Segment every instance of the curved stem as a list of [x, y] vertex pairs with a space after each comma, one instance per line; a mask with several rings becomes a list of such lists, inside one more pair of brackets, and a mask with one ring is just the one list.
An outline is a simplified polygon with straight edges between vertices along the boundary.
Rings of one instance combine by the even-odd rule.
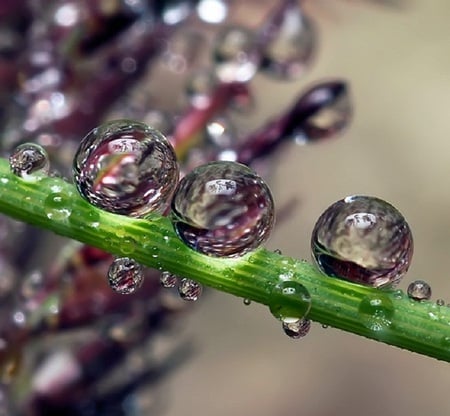
[[99, 248], [116, 255], [132, 257], [144, 265], [193, 279], [201, 283], [228, 293], [267, 305], [275, 303], [293, 310], [304, 310], [303, 299], [277, 293], [273, 290], [282, 280], [294, 280], [301, 283], [311, 294], [312, 306], [307, 317], [317, 322], [446, 361], [450, 361], [450, 308], [429, 302], [418, 302], [411, 300], [400, 290], [379, 290], [324, 276], [315, 267], [303, 260], [297, 260], [261, 249], [237, 259], [224, 259], [208, 257], [191, 250], [178, 239], [168, 218], [157, 215], [153, 215], [146, 219], [135, 219], [106, 212], [91, 205], [79, 196], [74, 186], [59, 178], [46, 177], [30, 180], [17, 177], [10, 172], [7, 159], [0, 159], [0, 212], [17, 219]]

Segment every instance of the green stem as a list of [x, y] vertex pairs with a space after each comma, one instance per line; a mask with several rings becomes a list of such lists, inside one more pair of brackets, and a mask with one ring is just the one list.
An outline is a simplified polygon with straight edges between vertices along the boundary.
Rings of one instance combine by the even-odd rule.
[[260, 249], [239, 259], [224, 259], [208, 257], [191, 250], [178, 239], [168, 218], [153, 214], [149, 219], [134, 219], [105, 212], [91, 205], [79, 196], [74, 186], [58, 178], [42, 178], [32, 181], [15, 176], [10, 172], [7, 160], [0, 158], [0, 212], [17, 219], [99, 248], [119, 256], [128, 256], [149, 267], [166, 270], [178, 275], [191, 278], [203, 284], [234, 295], [267, 305], [276, 305], [299, 311], [304, 309], [304, 301], [299, 297], [294, 299], [288, 295], [281, 295], [273, 289], [285, 279], [299, 281], [311, 294], [312, 306], [307, 318], [317, 322], [446, 361], [450, 361], [450, 308], [429, 302], [419, 302], [411, 300], [400, 290], [382, 290], [370, 288], [325, 276], [309, 263]]

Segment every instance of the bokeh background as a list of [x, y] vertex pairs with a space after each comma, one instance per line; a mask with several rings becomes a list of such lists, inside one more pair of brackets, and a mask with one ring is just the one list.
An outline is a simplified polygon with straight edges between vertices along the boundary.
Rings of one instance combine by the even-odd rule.
[[[419, 278], [429, 282], [433, 290], [433, 299], [442, 298], [450, 302], [450, 282], [448, 268], [450, 248], [450, 191], [448, 186], [450, 171], [450, 3], [446, 0], [421, 1], [405, 0], [392, 7], [384, 7], [368, 1], [310, 0], [305, 7], [316, 19], [320, 33], [320, 48], [311, 71], [294, 86], [258, 77], [255, 83], [259, 113], [244, 121], [248, 123], [266, 118], [292, 102], [294, 91], [299, 91], [311, 81], [337, 76], [350, 80], [355, 106], [355, 115], [351, 128], [340, 138], [323, 143], [305, 146], [288, 145], [273, 161], [271, 183], [278, 207], [294, 198], [298, 199], [298, 205], [288, 218], [279, 221], [268, 246], [293, 257], [309, 259], [309, 238], [316, 219], [329, 204], [349, 194], [367, 194], [381, 197], [396, 206], [408, 219], [415, 237], [415, 254], [412, 267], [400, 286], [404, 290], [410, 281]], [[162, 395], [166, 416], [212, 415], [311, 416], [450, 415], [450, 365], [316, 324], [305, 339], [290, 340], [265, 308], [257, 305], [244, 306], [240, 299], [210, 290], [177, 329], [195, 348], [194, 356], [166, 380]], [[250, 1], [255, 11], [241, 18], [258, 19], [258, 2]]]

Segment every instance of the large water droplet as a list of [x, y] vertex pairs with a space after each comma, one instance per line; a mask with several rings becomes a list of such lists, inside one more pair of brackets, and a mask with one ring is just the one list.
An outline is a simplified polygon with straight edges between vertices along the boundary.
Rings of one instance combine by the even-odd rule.
[[122, 257], [114, 260], [110, 266], [108, 272], [108, 278], [109, 284], [114, 291], [121, 294], [130, 294], [136, 291], [143, 283], [143, 267], [133, 259], [126, 257]]
[[352, 196], [339, 201], [330, 206], [317, 221], [312, 234], [311, 245], [313, 258], [321, 270], [328, 275], [375, 287], [391, 286], [397, 284], [409, 267], [413, 252], [413, 238], [409, 227], [405, 219], [392, 205], [378, 198], [365, 196]]
[[269, 302], [269, 307], [271, 312], [276, 318], [286, 322], [296, 321], [304, 317], [309, 313], [311, 306], [311, 298], [309, 292], [303, 285], [296, 281], [292, 280], [281, 281], [281, 282], [274, 286], [271, 292]]
[[259, 65], [259, 55], [256, 46], [256, 40], [254, 34], [249, 30], [242, 27], [232, 26], [234, 27], [227, 27], [221, 32], [218, 35], [213, 53], [213, 57], [215, 62], [215, 69], [217, 77], [223, 82], [231, 83], [232, 82], [248, 82], [255, 74]]
[[295, 339], [299, 339], [305, 336], [309, 333], [311, 326], [311, 321], [307, 319], [303, 318], [302, 319], [283, 321], [282, 326], [284, 331], [290, 338]]
[[302, 76], [312, 60], [316, 48], [317, 40], [317, 35], [314, 24], [309, 17], [302, 12], [297, 2], [289, 1], [283, 1], [284, 5], [278, 14], [273, 16], [272, 21], [268, 23], [267, 27], [262, 36], [262, 58], [261, 69], [267, 72], [272, 76], [283, 79], [294, 79]]
[[421, 280], [417, 280], [412, 282], [408, 285], [407, 292], [409, 298], [420, 301], [421, 300], [429, 300], [431, 297], [432, 293], [430, 285], [426, 282]]
[[176, 231], [182, 240], [191, 248], [207, 255], [221, 257], [235, 257], [240, 256], [258, 247], [268, 238], [274, 224], [274, 204], [269, 188], [262, 179], [247, 166], [232, 162], [214, 162], [199, 167], [192, 171], [181, 180], [172, 201], [172, 220]]
[[361, 302], [358, 311], [363, 325], [370, 330], [378, 332], [388, 328], [392, 324], [392, 320], [395, 310], [394, 305], [387, 295], [381, 293], [366, 296]]
[[158, 131], [142, 123], [128, 120], [116, 120], [102, 125], [91, 131], [82, 141], [75, 157], [73, 167], [76, 186], [83, 197], [93, 204], [107, 211], [137, 217], [142, 217], [153, 211], [163, 212], [170, 202], [171, 197], [178, 181], [179, 171], [174, 150], [166, 138]]
[[183, 300], [190, 301], [195, 301], [201, 296], [202, 290], [202, 286], [197, 282], [191, 279], [183, 278], [180, 282], [178, 287], [178, 291], [180, 296]]
[[30, 175], [36, 176], [41, 175], [47, 175], [50, 167], [49, 160], [47, 153], [43, 147], [34, 143], [25, 143], [16, 147], [11, 154], [9, 158], [9, 163], [11, 171], [16, 175], [26, 178]]

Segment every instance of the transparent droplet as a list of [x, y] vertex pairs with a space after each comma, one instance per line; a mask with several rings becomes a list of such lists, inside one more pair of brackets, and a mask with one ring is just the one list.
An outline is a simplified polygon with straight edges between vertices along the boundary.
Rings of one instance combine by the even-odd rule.
[[143, 267], [133, 259], [126, 257], [122, 257], [114, 260], [110, 266], [108, 272], [108, 279], [110, 287], [116, 292], [122, 294], [130, 294], [134, 292], [142, 285], [144, 276], [143, 271]]
[[283, 321], [282, 326], [284, 331], [290, 338], [295, 339], [299, 339], [305, 336], [309, 333], [311, 326], [311, 320], [303, 318], [302, 319]]
[[282, 255], [282, 251], [279, 249], [275, 249], [274, 252], [275, 254]]
[[180, 282], [178, 287], [178, 291], [180, 296], [183, 300], [190, 301], [195, 301], [201, 296], [202, 290], [202, 286], [197, 282], [191, 279], [183, 278]]
[[445, 306], [445, 300], [443, 299], [437, 299], [436, 301], [436, 305], [439, 306]]
[[248, 82], [255, 74], [259, 65], [259, 55], [257, 51], [255, 35], [252, 31], [241, 27], [233, 26], [231, 27], [226, 27], [223, 31], [219, 33], [216, 42], [213, 53], [213, 57], [215, 64], [215, 71], [218, 78], [223, 82]]
[[102, 125], [92, 130], [82, 141], [75, 157], [73, 168], [76, 186], [83, 197], [87, 199], [93, 205], [110, 212], [137, 217], [142, 217], [153, 211], [163, 212], [170, 203], [170, 199], [178, 181], [179, 171], [174, 150], [166, 138], [158, 131], [142, 123], [129, 120], [116, 120]]
[[351, 196], [337, 202], [330, 206], [319, 218], [314, 228], [311, 241], [312, 255], [317, 265], [325, 274], [358, 283], [376, 287], [395, 286], [407, 271], [409, 267], [413, 252], [413, 238], [407, 222], [398, 210], [388, 203], [378, 198], [366, 196]]
[[236, 144], [237, 140], [237, 132], [235, 127], [231, 121], [226, 117], [215, 117], [209, 121], [206, 126], [206, 138], [218, 148], [222, 149], [226, 149], [231, 147]]
[[310, 141], [318, 140], [332, 137], [341, 132], [348, 127], [353, 113], [348, 83], [340, 81], [326, 81], [315, 85], [305, 92], [300, 99], [291, 113], [296, 120], [293, 120], [296, 126], [294, 139], [300, 144]]
[[191, 104], [195, 107], [202, 109], [207, 107], [210, 105], [213, 95], [218, 83], [216, 76], [212, 72], [205, 70], [200, 70], [198, 71], [194, 71], [188, 79], [186, 85], [186, 94]]
[[430, 285], [426, 282], [421, 280], [417, 280], [412, 282], [408, 285], [407, 292], [409, 298], [420, 301], [421, 300], [429, 300], [431, 297], [432, 293]]
[[55, 187], [55, 191], [49, 194], [44, 201], [44, 210], [48, 218], [57, 221], [62, 221], [68, 218], [72, 211], [72, 200], [71, 195], [67, 193], [62, 190], [57, 190]]
[[25, 143], [16, 147], [9, 157], [9, 163], [11, 171], [17, 176], [26, 177], [30, 175], [47, 175], [50, 167], [49, 160], [47, 153], [43, 147], [34, 143]]
[[307, 289], [303, 285], [296, 281], [292, 280], [281, 281], [281, 282], [274, 286], [271, 292], [269, 302], [269, 307], [271, 312], [274, 317], [285, 322], [292, 321], [296, 321], [307, 316], [311, 308], [311, 297]]
[[156, 15], [161, 18], [164, 23], [168, 25], [173, 25], [178, 24], [188, 18], [192, 10], [192, 5], [190, 1], [182, 0], [169, 0], [167, 1], [160, 1], [152, 2], [155, 14]]
[[160, 276], [160, 281], [161, 285], [165, 288], [171, 288], [175, 287], [178, 283], [179, 279], [178, 276], [166, 271], [163, 271]]
[[378, 294], [366, 296], [361, 302], [358, 311], [362, 324], [367, 328], [373, 331], [378, 332], [389, 328], [392, 323], [392, 319], [394, 315], [395, 309], [393, 304], [389, 297], [381, 292]]
[[257, 248], [268, 238], [274, 224], [274, 204], [270, 190], [263, 180], [247, 166], [233, 162], [213, 162], [194, 169], [180, 181], [172, 202], [172, 219], [174, 227], [179, 236], [188, 246], [197, 251], [211, 256], [224, 257], [237, 257]]
[[198, 16], [200, 19], [207, 23], [213, 24], [217, 24], [222, 22], [226, 19], [228, 12], [228, 5], [226, 1], [222, 0], [200, 0], [198, 3], [196, 8]]
[[247, 298], [244, 298], [243, 301], [244, 305], [248, 306], [251, 305], [251, 301], [252, 303], [251, 299]]
[[280, 16], [276, 16], [278, 21], [271, 23], [263, 37], [261, 69], [274, 77], [282, 79], [295, 79], [303, 75], [306, 69], [310, 64], [314, 55], [317, 45], [317, 34], [315, 26], [309, 17], [302, 12], [297, 2], [284, 2], [286, 5]]

